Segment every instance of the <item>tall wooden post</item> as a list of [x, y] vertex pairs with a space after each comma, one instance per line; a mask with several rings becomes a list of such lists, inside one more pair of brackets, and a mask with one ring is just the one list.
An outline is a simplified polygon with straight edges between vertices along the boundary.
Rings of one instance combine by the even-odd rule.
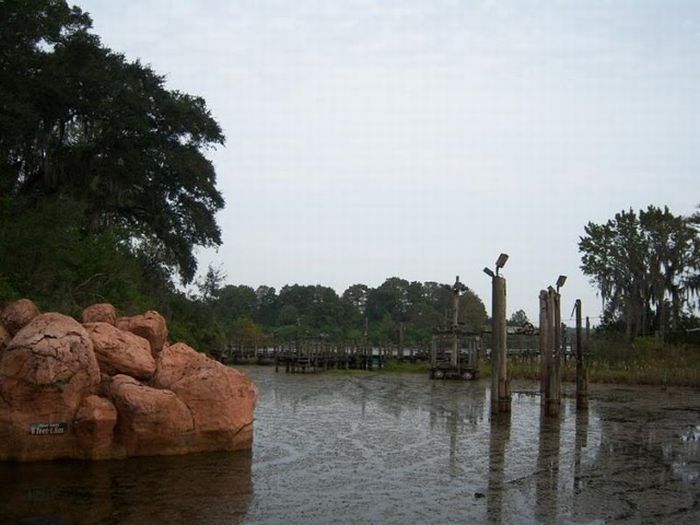
[[582, 324], [581, 299], [577, 299], [575, 303], [576, 340], [576, 382], [577, 404], [577, 409], [586, 409], [588, 406], [588, 395], [587, 380], [584, 362], [583, 349]]
[[554, 319], [553, 317], [554, 335], [554, 352], [553, 369], [554, 381], [552, 382], [553, 390], [553, 399], [555, 399], [557, 404], [557, 415], [561, 397], [561, 365], [563, 356], [562, 341], [561, 305], [561, 297], [559, 292], [550, 288], [550, 293], [552, 294]]
[[451, 365], [454, 369], [458, 367], [459, 348], [459, 335], [458, 337], [459, 326], [458, 322], [459, 316], [459, 296], [460, 288], [459, 277], [457, 277], [455, 284], [453, 287], [453, 306], [452, 327], [453, 335], [451, 359]]
[[495, 274], [492, 278], [492, 354], [491, 358], [492, 364], [491, 410], [492, 414], [510, 412], [510, 388], [507, 370], [506, 337], [506, 280], [502, 277]]
[[546, 404], [549, 390], [549, 375], [550, 363], [552, 356], [551, 350], [549, 347], [549, 329], [548, 294], [546, 290], [541, 290], [539, 297], [539, 337], [540, 367], [541, 378], [540, 387], [540, 391], [544, 404]]
[[558, 361], [559, 357], [557, 350], [560, 345], [557, 341], [557, 336], [560, 331], [560, 325], [554, 322], [559, 319], [555, 312], [559, 301], [556, 299], [557, 293], [551, 286], [547, 291], [543, 290], [540, 293], [540, 336], [541, 372], [542, 376], [541, 387], [545, 416], [557, 416], [559, 412], [560, 396], [559, 398], [560, 384]]
[[[559, 321], [561, 314], [557, 314], [559, 304], [558, 293], [550, 286], [544, 294], [546, 303], [546, 312], [545, 325], [547, 326], [545, 336], [546, 336], [544, 362], [546, 362], [544, 396], [544, 410], [545, 416], [559, 416], [559, 390], [560, 386], [558, 372], [559, 374], [559, 349], [561, 345], [560, 332], [561, 334], [561, 325], [556, 321]], [[540, 327], [540, 337], [542, 337], [542, 332]]]

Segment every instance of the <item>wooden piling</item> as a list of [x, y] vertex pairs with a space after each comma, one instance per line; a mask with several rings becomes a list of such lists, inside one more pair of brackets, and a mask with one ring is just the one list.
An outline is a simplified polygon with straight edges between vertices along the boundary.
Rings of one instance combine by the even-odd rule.
[[560, 332], [560, 325], [554, 321], [559, 319], [555, 312], [558, 303], [556, 291], [550, 287], [547, 291], [543, 290], [540, 293], [540, 343], [541, 365], [541, 384], [540, 388], [543, 398], [544, 416], [558, 416], [559, 412], [560, 398], [559, 354], [557, 352], [560, 345], [557, 341], [557, 336]]
[[551, 383], [553, 389], [552, 398], [556, 400], [557, 408], [556, 410], [558, 414], [561, 397], [561, 366], [563, 357], [562, 340], [561, 305], [561, 297], [559, 292], [550, 287], [549, 291], [552, 297], [553, 307], [553, 318], [554, 336], [553, 347], [554, 351], [553, 356], [553, 373], [554, 379]]
[[541, 377], [540, 386], [540, 392], [542, 396], [543, 403], [545, 403], [548, 396], [549, 371], [552, 354], [549, 345], [548, 294], [546, 290], [541, 290], [539, 297], [539, 337], [540, 367], [540, 373]]
[[576, 383], [577, 405], [577, 409], [588, 409], [588, 393], [587, 376], [585, 368], [583, 350], [582, 323], [581, 300], [577, 299], [575, 303], [576, 337]]
[[459, 339], [458, 330], [459, 326], [458, 322], [459, 312], [459, 293], [460, 289], [459, 284], [459, 277], [457, 277], [455, 284], [453, 287], [453, 314], [452, 323], [453, 337], [452, 344], [451, 365], [454, 369], [458, 367], [459, 359]]
[[503, 277], [494, 274], [492, 278], [492, 354], [491, 358], [492, 366], [491, 410], [493, 414], [510, 412], [510, 386], [508, 378], [506, 347], [507, 334], [506, 329], [506, 283]]

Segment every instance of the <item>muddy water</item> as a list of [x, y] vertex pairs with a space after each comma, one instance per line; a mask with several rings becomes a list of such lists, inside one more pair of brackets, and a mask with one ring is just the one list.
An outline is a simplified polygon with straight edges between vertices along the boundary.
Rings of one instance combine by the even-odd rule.
[[635, 387], [592, 386], [589, 414], [576, 414], [574, 398], [565, 397], [560, 421], [542, 421], [536, 383], [513, 384], [512, 415], [508, 418], [490, 419], [488, 383], [433, 382], [422, 376], [385, 374], [300, 376], [274, 373], [271, 368], [248, 368], [261, 389], [253, 453], [212, 454], [93, 463], [64, 462], [22, 465], [0, 465], [0, 523], [14, 523], [28, 517], [49, 516], [57, 523], [450, 523], [486, 522], [501, 523], [700, 523], [700, 390]]

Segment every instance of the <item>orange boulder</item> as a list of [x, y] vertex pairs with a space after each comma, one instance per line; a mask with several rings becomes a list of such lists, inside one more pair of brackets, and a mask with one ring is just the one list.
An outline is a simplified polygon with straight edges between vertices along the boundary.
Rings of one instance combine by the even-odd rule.
[[[69, 427], [82, 400], [96, 388], [101, 378], [91, 339], [83, 327], [70, 317], [55, 313], [48, 313], [37, 316], [14, 337], [0, 356], [0, 441], [0, 459], [17, 459], [22, 460], [49, 459], [74, 456], [75, 435]], [[51, 439], [43, 439], [50, 435]]]
[[191, 411], [194, 421], [195, 436], [192, 442], [192, 450], [234, 450], [248, 448], [252, 445], [253, 415], [258, 392], [255, 385], [246, 374], [217, 362], [200, 353], [183, 343], [178, 343], [168, 347], [161, 352], [156, 360], [157, 370], [152, 382], [154, 386], [171, 390], [188, 406]]
[[115, 325], [119, 329], [131, 332], [148, 340], [151, 346], [151, 352], [154, 358], [162, 350], [168, 335], [167, 325], [165, 320], [157, 311], [151, 310], [144, 314], [135, 316], [118, 318]]
[[126, 374], [139, 379], [149, 379], [156, 370], [155, 361], [152, 356], [149, 341], [130, 332], [121, 330], [105, 322], [85, 323], [84, 326], [92, 341], [101, 372], [111, 375]]
[[100, 303], [91, 305], [85, 308], [82, 313], [82, 323], [91, 323], [102, 322], [114, 325], [117, 318], [117, 313], [116, 309], [112, 304], [106, 303]]
[[40, 314], [39, 310], [35, 304], [29, 299], [21, 299], [6, 306], [2, 312], [2, 323], [8, 332], [13, 336], [25, 326], [33, 319]]
[[117, 455], [113, 449], [113, 437], [114, 429], [117, 419], [117, 411], [114, 405], [107, 399], [94, 395], [90, 395], [83, 400], [74, 420], [74, 429], [81, 456], [90, 459], [101, 459], [112, 458]]
[[110, 393], [119, 415], [115, 432], [116, 439], [123, 445], [128, 456], [184, 454], [191, 451], [188, 446], [188, 441], [193, 428], [193, 420], [189, 409], [172, 391], [148, 387], [125, 375], [116, 375], [111, 380]]

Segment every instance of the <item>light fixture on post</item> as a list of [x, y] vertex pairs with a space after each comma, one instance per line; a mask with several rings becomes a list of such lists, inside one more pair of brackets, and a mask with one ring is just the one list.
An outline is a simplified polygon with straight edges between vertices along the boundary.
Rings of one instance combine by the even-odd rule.
[[494, 272], [487, 267], [484, 267], [483, 272], [488, 275], [488, 276], [493, 277], [495, 276]]
[[559, 293], [560, 288], [563, 287], [567, 279], [567, 276], [563, 275], [560, 275], [556, 281], [557, 293]]
[[504, 267], [509, 257], [506, 253], [501, 253], [498, 258], [496, 262], [496, 275], [500, 274], [499, 273], [499, 270]]

